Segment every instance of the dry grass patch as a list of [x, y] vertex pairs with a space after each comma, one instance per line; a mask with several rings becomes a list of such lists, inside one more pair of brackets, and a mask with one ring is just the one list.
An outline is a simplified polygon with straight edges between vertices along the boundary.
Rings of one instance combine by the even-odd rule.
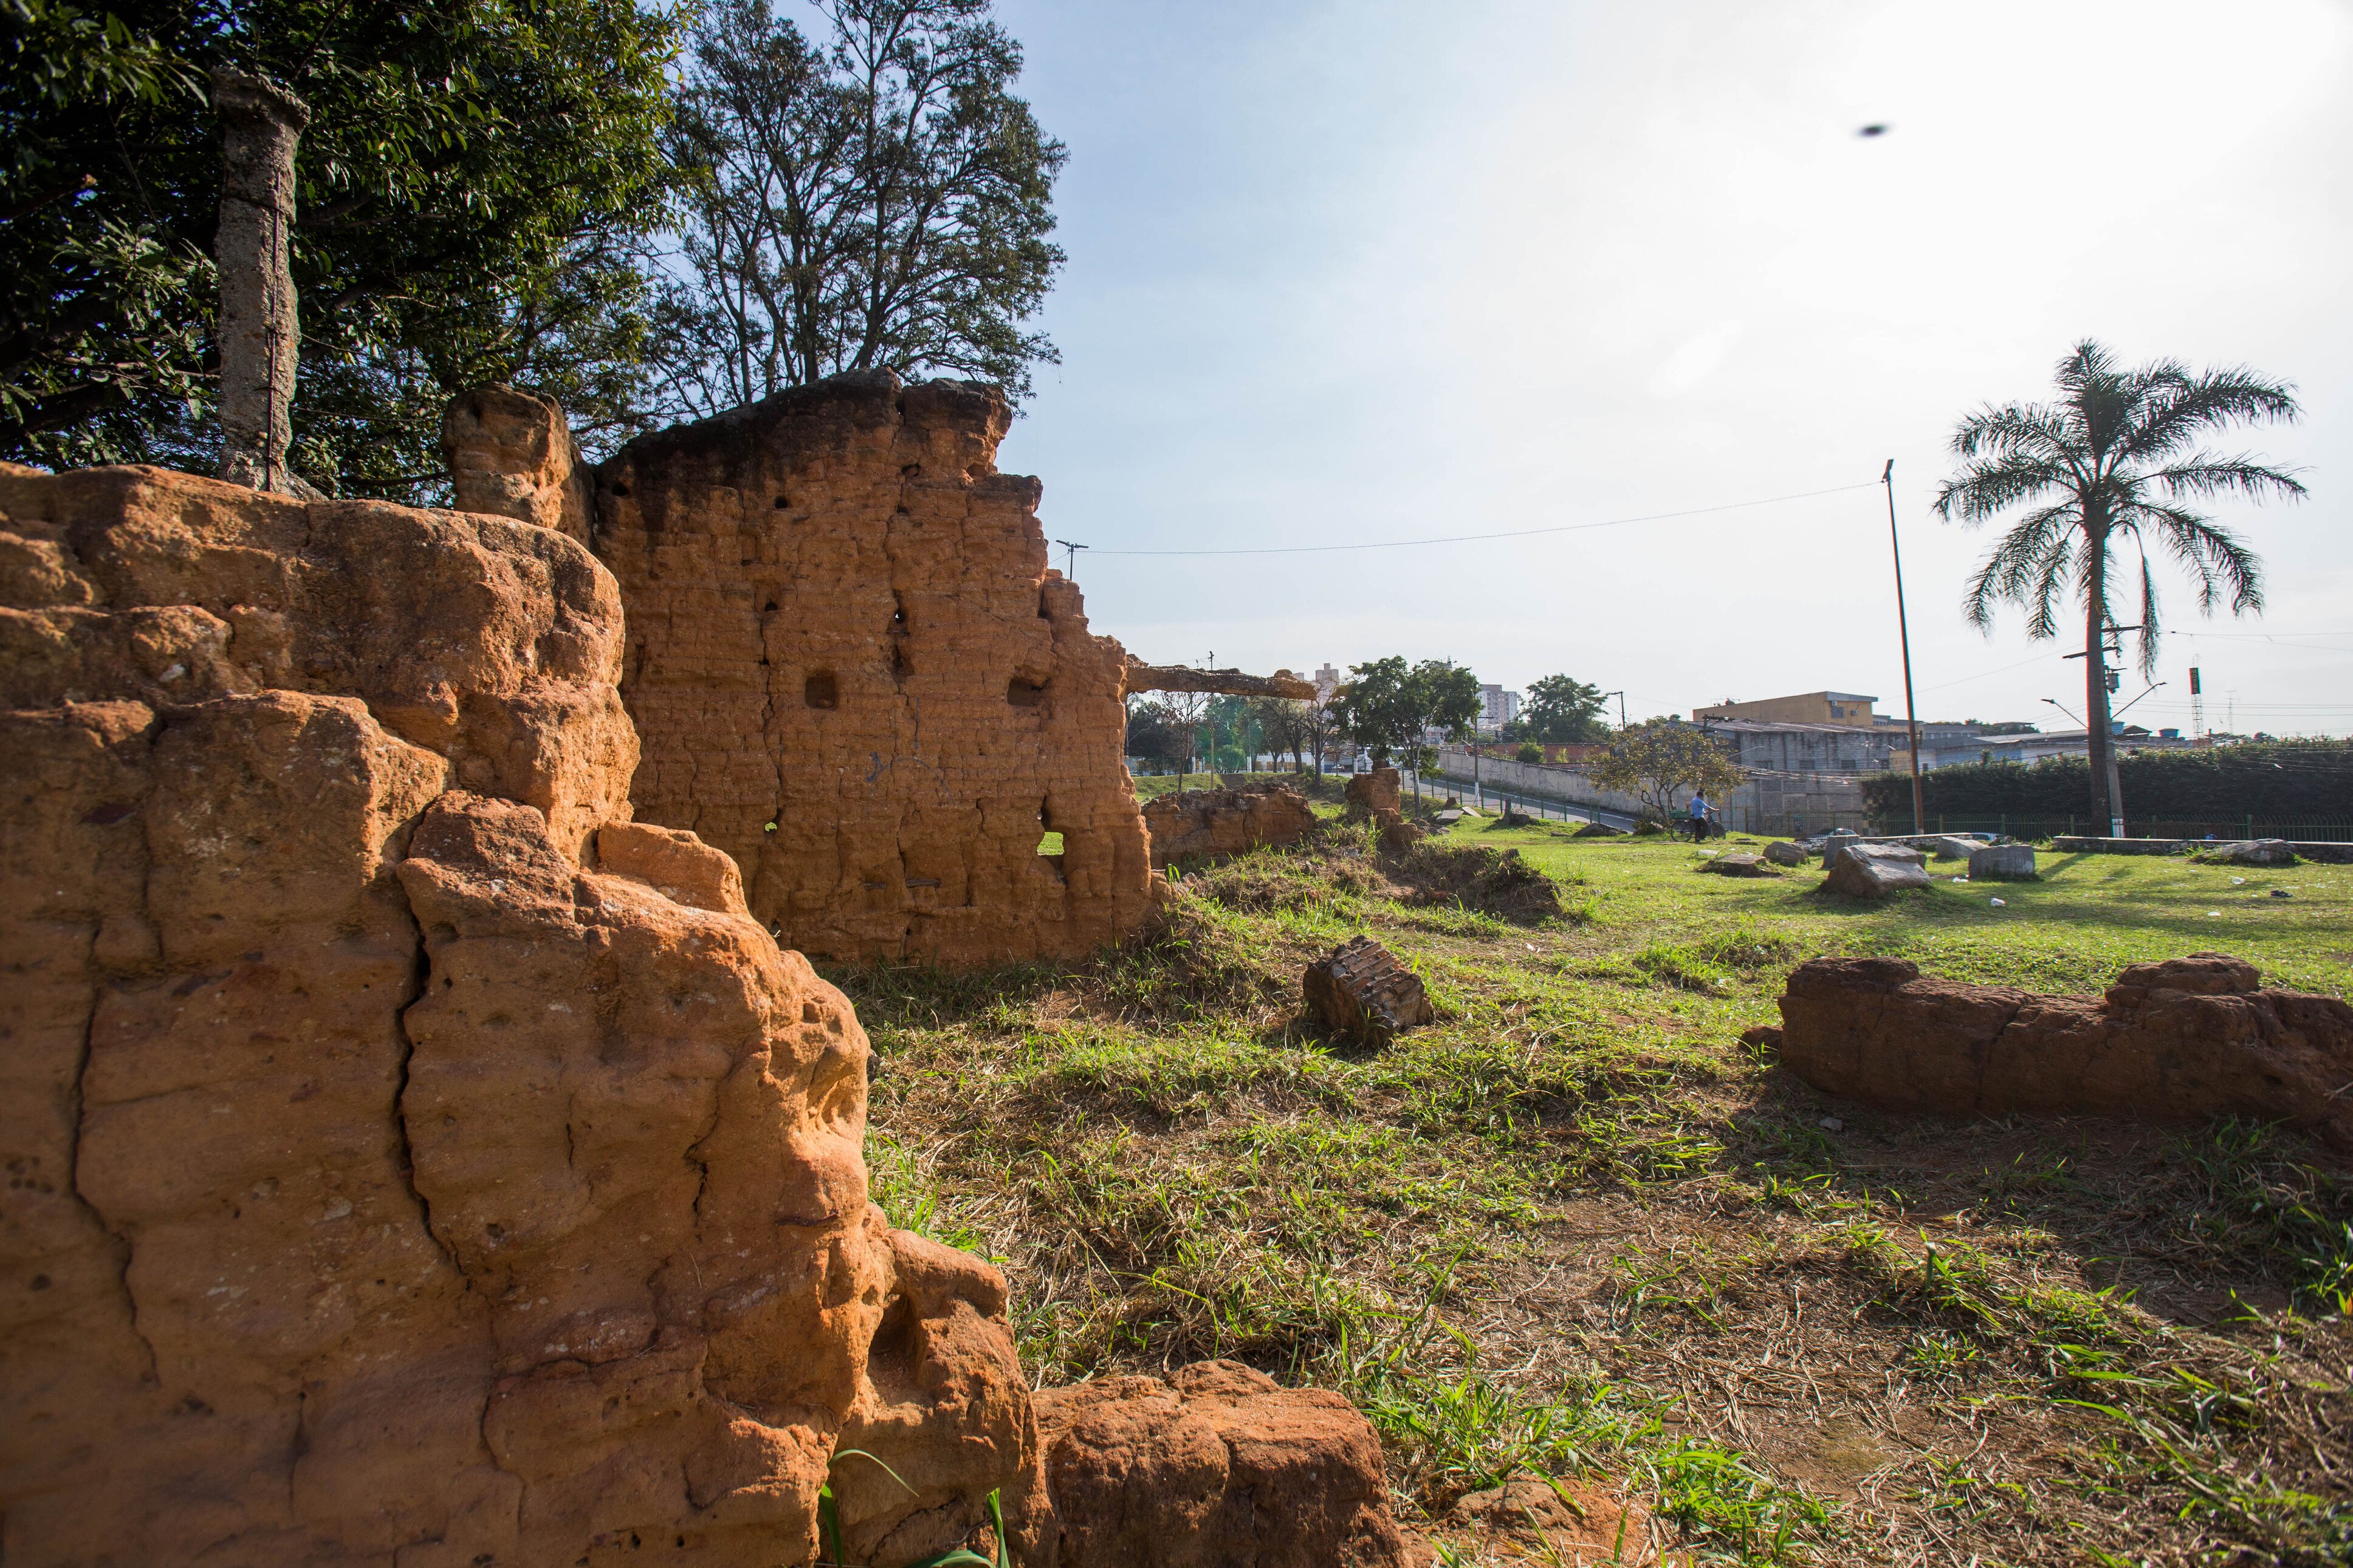
[[[2316, 1563], [2353, 1561], [2352, 1184], [2342, 1164], [2284, 1131], [2240, 1125], [2156, 1129], [2071, 1121], [1936, 1123], [1831, 1102], [1739, 1046], [1794, 963], [1819, 952], [1894, 952], [1954, 975], [2111, 973], [2116, 963], [2189, 950], [2181, 911], [2213, 890], [2167, 879], [2208, 868], [2064, 871], [2005, 924], [1947, 895], [1868, 917], [1807, 908], [1800, 885], [1686, 877], [1687, 847], [1479, 830], [1554, 879], [1567, 915], [1524, 924], [1422, 895], [1349, 834], [1187, 876], [1159, 932], [1090, 963], [955, 976], [908, 969], [840, 973], [880, 1051], [871, 1149], [877, 1195], [899, 1220], [998, 1258], [1011, 1277], [1026, 1363], [1046, 1383], [1224, 1355], [1351, 1394], [1382, 1431], [1404, 1512], [1433, 1524], [1461, 1497], [1518, 1476], [1587, 1477], [1652, 1504], [1674, 1547], [1706, 1562]], [[1371, 931], [1424, 975], [1441, 1019], [1377, 1054], [1334, 1047], [1303, 1025], [1296, 976], [1306, 960], [1358, 931]], [[2293, 916], [2207, 940], [2300, 977], [2330, 974], [2327, 942], [2353, 912], [2351, 876], [2307, 879]]]

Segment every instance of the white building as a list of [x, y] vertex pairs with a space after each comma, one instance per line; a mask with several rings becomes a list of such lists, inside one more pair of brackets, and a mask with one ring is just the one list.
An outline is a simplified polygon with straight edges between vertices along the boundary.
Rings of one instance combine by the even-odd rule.
[[1314, 671], [1314, 681], [1319, 702], [1328, 701], [1340, 682], [1340, 673], [1327, 662]]
[[1481, 734], [1496, 734], [1518, 718], [1521, 707], [1521, 694], [1514, 690], [1508, 690], [1498, 685], [1489, 684], [1481, 686], [1482, 712], [1475, 727]]

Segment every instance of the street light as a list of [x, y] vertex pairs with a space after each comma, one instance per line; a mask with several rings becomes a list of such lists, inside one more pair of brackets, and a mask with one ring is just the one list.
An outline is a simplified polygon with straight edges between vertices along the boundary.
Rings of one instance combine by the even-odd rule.
[[[2078, 723], [2083, 724], [2083, 721], [2063, 705], [2059, 703], [2054, 700], [2046, 697], [2041, 700], [2046, 703], [2054, 707]], [[2088, 736], [2088, 725], [2086, 731]]]
[[2112, 717], [2120, 718], [2122, 714], [2158, 688], [2168, 684], [2165, 680], [2153, 683], [2142, 693], [2125, 704], [2123, 708], [2116, 710]]
[[1924, 804], [1913, 678], [1908, 644], [1908, 621], [1905, 606], [1896, 514], [1892, 484], [1893, 458], [1887, 459], [1883, 477], [1888, 506], [1906, 700], [1915, 835], [1925, 833]]

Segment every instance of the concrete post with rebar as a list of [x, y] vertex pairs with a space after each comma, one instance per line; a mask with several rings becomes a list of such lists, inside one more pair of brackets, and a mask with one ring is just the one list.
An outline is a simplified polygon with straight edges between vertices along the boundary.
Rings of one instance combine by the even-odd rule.
[[295, 152], [311, 110], [301, 100], [263, 79], [225, 68], [211, 72], [211, 94], [222, 127], [222, 185], [215, 255], [219, 281], [219, 378], [217, 401], [222, 437], [221, 478], [259, 489], [293, 493], [308, 491], [287, 465], [299, 348], [296, 295], [290, 274], [290, 236], [295, 212]]

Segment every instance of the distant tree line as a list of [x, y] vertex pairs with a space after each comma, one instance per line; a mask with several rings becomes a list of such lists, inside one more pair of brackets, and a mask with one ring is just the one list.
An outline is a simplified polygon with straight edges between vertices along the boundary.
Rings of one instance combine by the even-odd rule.
[[[2353, 741], [2324, 739], [2242, 743], [2203, 749], [2149, 750], [2118, 758], [2126, 823], [2179, 821], [2319, 823], [2353, 821]], [[2091, 776], [2087, 758], [2071, 756], [2035, 763], [1950, 766], [1926, 773], [1922, 780], [1926, 815], [1977, 819], [2010, 817], [2042, 822], [2084, 817]], [[1868, 778], [1862, 784], [1869, 809], [1881, 818], [1910, 820], [1910, 775], [1886, 773]]]

